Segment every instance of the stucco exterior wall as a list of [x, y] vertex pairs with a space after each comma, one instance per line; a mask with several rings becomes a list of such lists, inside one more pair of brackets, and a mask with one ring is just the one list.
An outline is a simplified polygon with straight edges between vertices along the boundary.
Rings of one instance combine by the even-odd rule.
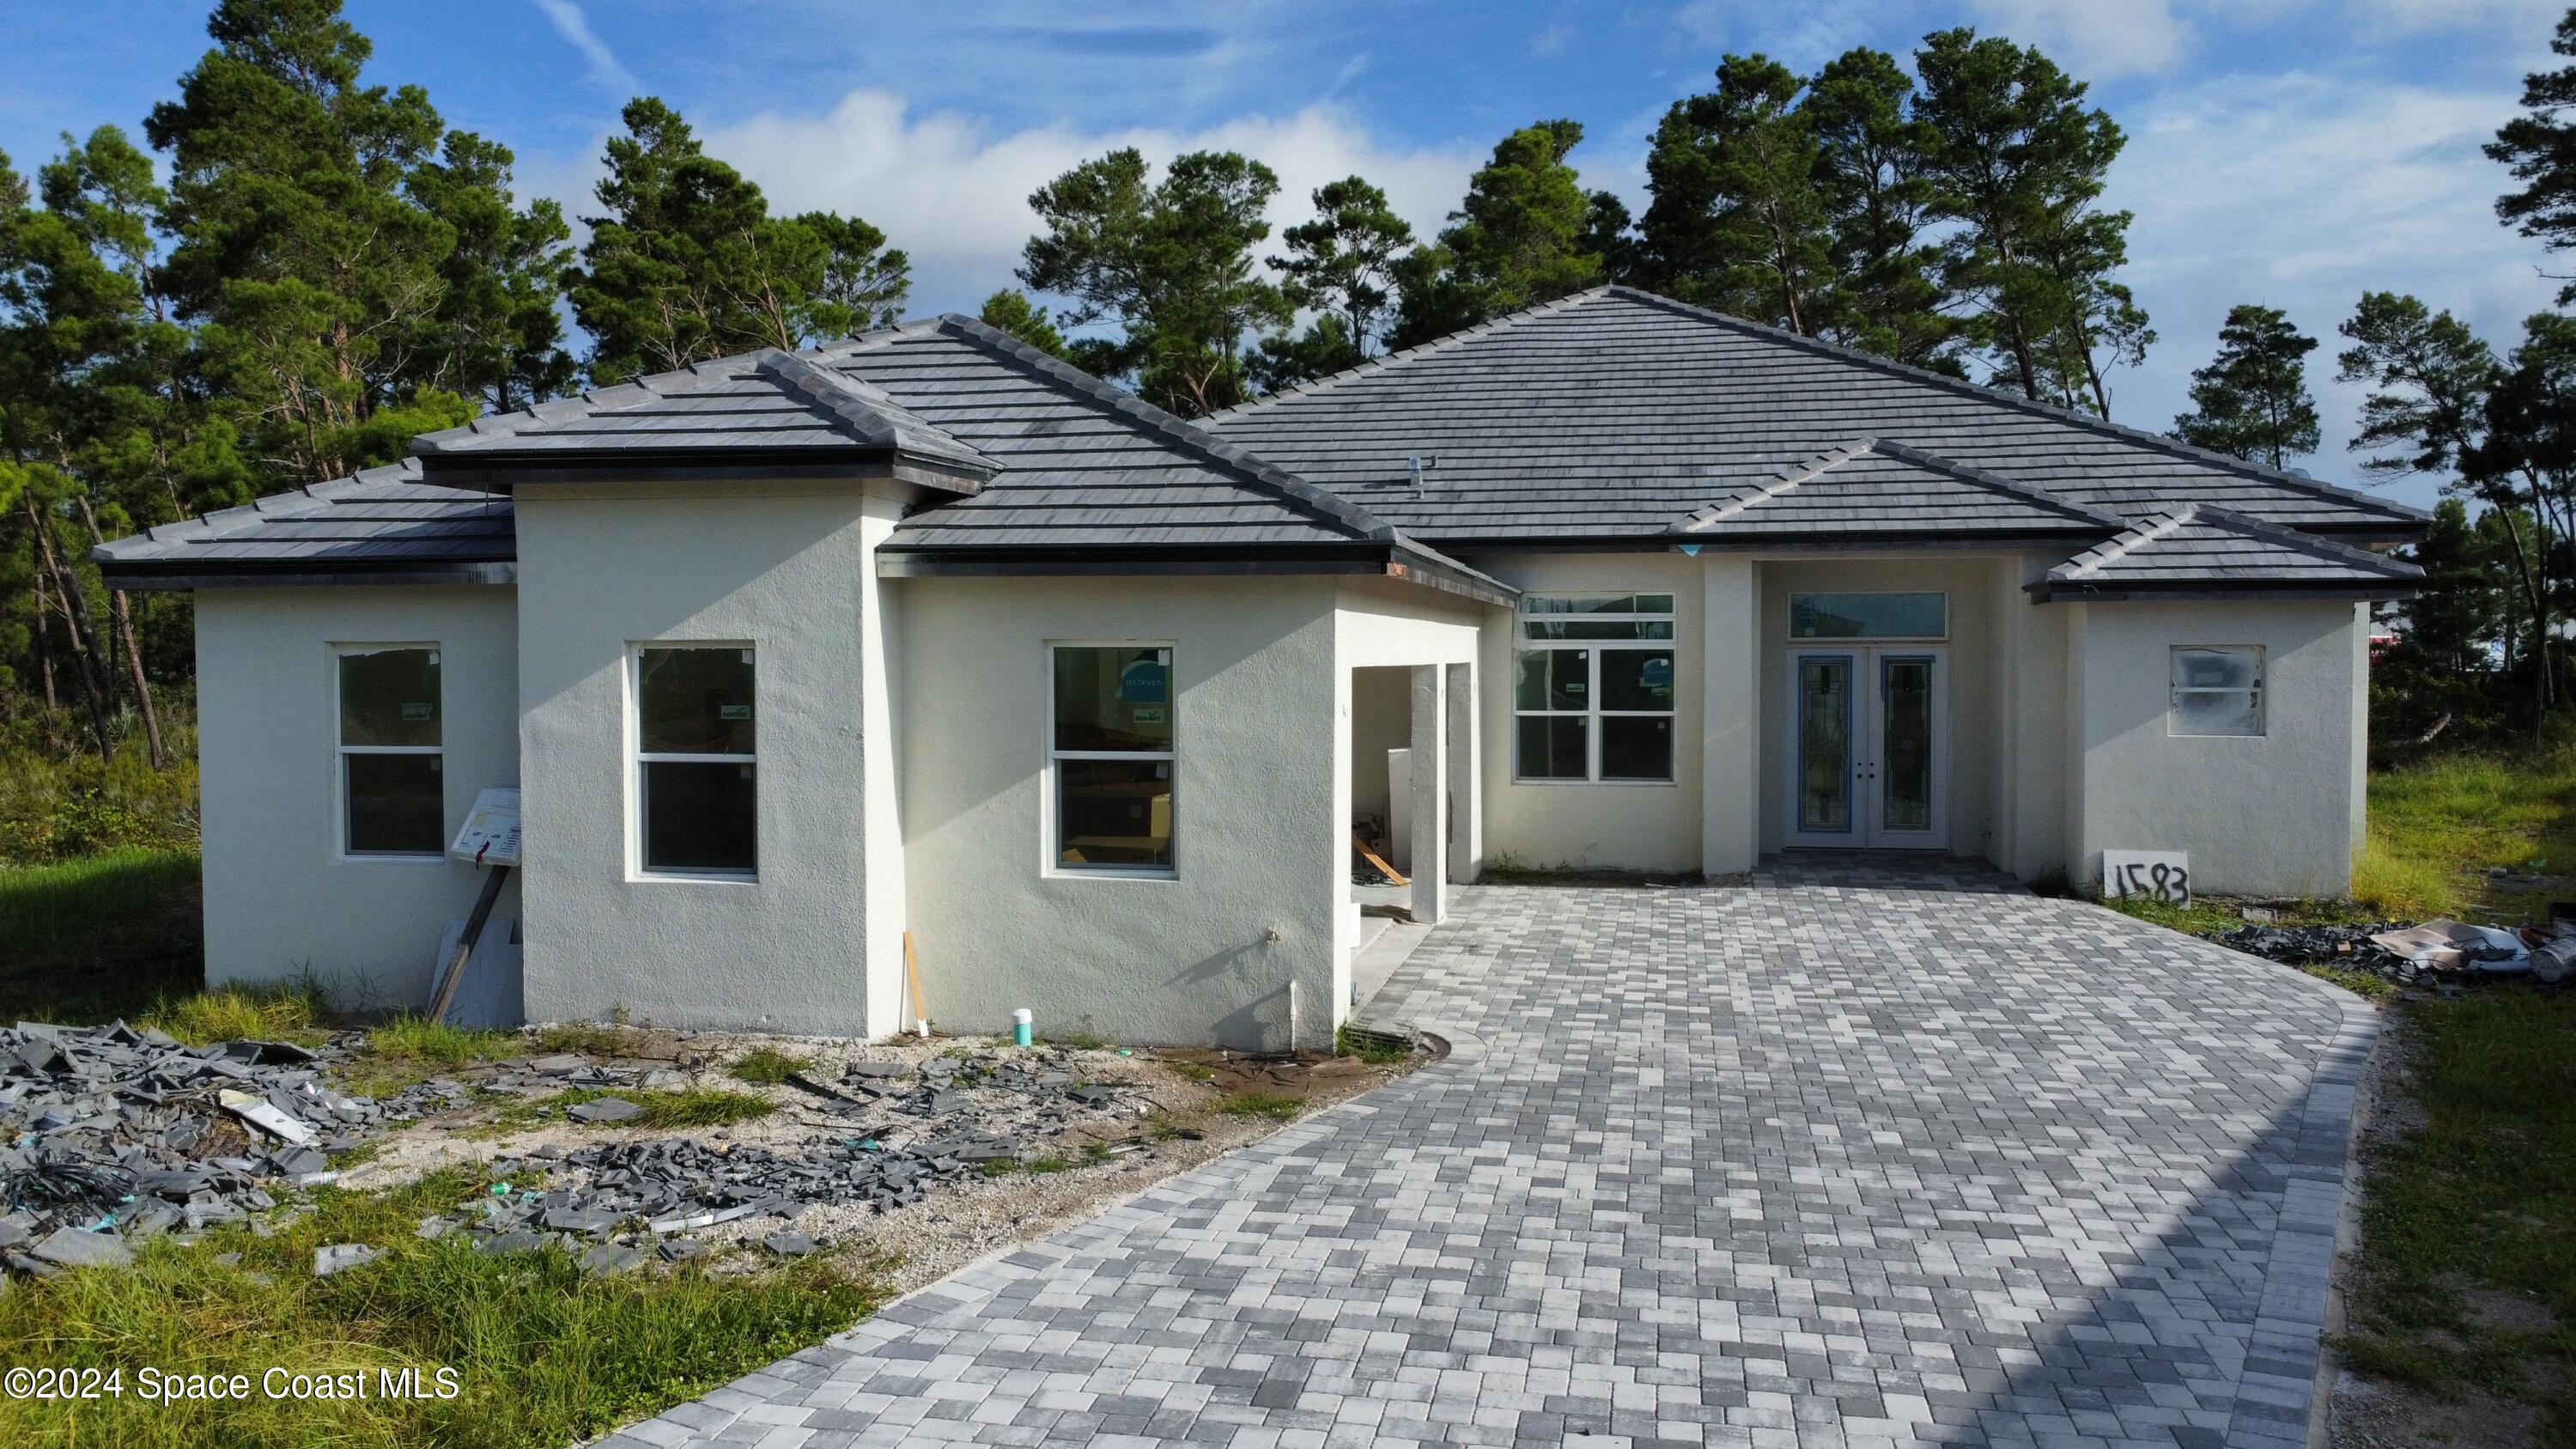
[[[520, 741], [525, 770], [526, 1001], [532, 1020], [595, 1018], [622, 1008], [640, 1019], [675, 1025], [863, 1035], [895, 1029], [883, 1012], [899, 978], [898, 926], [870, 928], [870, 890], [899, 882], [881, 858], [870, 873], [870, 781], [892, 781], [890, 716], [869, 706], [869, 678], [892, 670], [871, 654], [871, 552], [900, 506], [841, 485], [685, 487], [546, 486], [523, 489], [516, 510], [521, 583]], [[755, 651], [758, 878], [696, 879], [646, 874], [637, 862], [629, 671], [632, 646], [652, 642], [750, 645]], [[865, 755], [880, 749], [888, 761], [872, 770]]]
[[[445, 831], [451, 839], [480, 789], [518, 784], [516, 615], [512, 590], [504, 586], [210, 589], [197, 595], [198, 717], [207, 980], [269, 981], [311, 971], [354, 1006], [424, 1005], [445, 922], [467, 915], [481, 885], [469, 864], [438, 859], [353, 857], [342, 854], [336, 645], [432, 643], [440, 649]], [[498, 902], [486, 939], [505, 940], [520, 908], [515, 879]]]
[[1686, 873], [1701, 869], [1704, 717], [1708, 626], [1703, 614], [1704, 563], [1675, 553], [1481, 554], [1474, 565], [1527, 592], [1669, 592], [1676, 596], [1674, 778], [1671, 782], [1516, 782], [1512, 701], [1514, 622], [1508, 611], [1494, 610], [1481, 649], [1484, 801], [1485, 859], [1532, 867], [1564, 866]]
[[[2366, 614], [2348, 602], [2110, 602], [2046, 606], [2069, 611], [2070, 712], [2083, 743], [2070, 802], [2075, 858], [2068, 863], [2077, 884], [2098, 882], [2104, 848], [2188, 850], [2196, 890], [2221, 893], [2331, 897], [2348, 889], [2359, 815], [2355, 758], [2366, 738]], [[2252, 737], [2171, 736], [2169, 650], [2176, 645], [2256, 645], [2265, 649], [2265, 734]]]
[[[898, 680], [909, 912], [931, 1018], [948, 1031], [1005, 1030], [1014, 1007], [1031, 1008], [1041, 1033], [1088, 1029], [1121, 1041], [1284, 1047], [1291, 1037], [1292, 982], [1299, 1044], [1327, 1043], [1335, 1018], [1337, 905], [1345, 876], [1347, 769], [1336, 769], [1345, 677], [1335, 666], [1337, 588], [1332, 578], [923, 578], [902, 581]], [[1050, 642], [1169, 643], [1176, 687], [1173, 877], [1067, 872], [1052, 864], [1047, 727]]]

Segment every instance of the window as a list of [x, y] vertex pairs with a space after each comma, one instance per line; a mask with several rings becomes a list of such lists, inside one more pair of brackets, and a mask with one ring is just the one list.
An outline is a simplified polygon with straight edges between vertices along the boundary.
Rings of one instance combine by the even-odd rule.
[[646, 872], [749, 877], [757, 870], [757, 772], [754, 649], [736, 645], [654, 646], [636, 650], [637, 783], [641, 865]]
[[446, 843], [444, 799], [440, 652], [435, 646], [346, 646], [338, 652], [339, 725], [338, 744], [342, 781], [344, 852], [354, 856], [441, 856]]
[[1670, 594], [1524, 596], [1514, 682], [1515, 778], [1525, 781], [1671, 781], [1673, 777], [1674, 596]]
[[1890, 593], [1804, 593], [1791, 595], [1791, 637], [1799, 639], [1940, 639], [1946, 637], [1946, 595], [1936, 592]]
[[1173, 868], [1173, 810], [1176, 707], [1171, 647], [1151, 645], [1057, 645], [1052, 647], [1050, 761], [1054, 792], [1055, 860], [1058, 868], [1169, 873]]
[[2260, 647], [2175, 646], [2171, 650], [2171, 707], [2168, 718], [2168, 734], [2176, 736], [2260, 736], [2265, 733], [2262, 694], [2264, 657]]

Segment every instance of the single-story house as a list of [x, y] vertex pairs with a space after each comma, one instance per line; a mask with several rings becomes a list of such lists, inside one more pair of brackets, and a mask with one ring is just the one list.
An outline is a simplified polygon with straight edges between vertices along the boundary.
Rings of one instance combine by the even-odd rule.
[[914, 941], [931, 1017], [960, 1030], [997, 1030], [1015, 1007], [1126, 1040], [1325, 1044], [1352, 997], [1354, 828], [1409, 863], [1416, 917], [1495, 864], [1726, 876], [1801, 847], [1954, 852], [2029, 878], [2093, 879], [2105, 849], [2185, 851], [2200, 890], [2302, 895], [2342, 891], [2363, 832], [2369, 601], [2407, 596], [2419, 575], [2370, 549], [2418, 536], [2424, 516], [2389, 502], [1620, 287], [1538, 307], [1191, 424], [968, 318], [944, 316], [809, 350], [733, 357], [420, 437], [407, 461], [106, 545], [98, 556], [115, 586], [196, 590], [208, 976], [219, 981], [314, 972], [391, 1003], [423, 999], [442, 932], [477, 895], [477, 868], [442, 851], [483, 787], [521, 790], [526, 859], [495, 914], [522, 957], [524, 1015], [880, 1036], [908, 1025], [902, 940]]

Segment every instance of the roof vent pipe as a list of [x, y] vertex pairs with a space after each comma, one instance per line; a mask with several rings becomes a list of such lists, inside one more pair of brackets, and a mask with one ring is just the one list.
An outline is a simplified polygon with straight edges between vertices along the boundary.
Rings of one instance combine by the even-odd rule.
[[1427, 468], [1436, 467], [1438, 460], [1436, 456], [1427, 457], [1417, 454], [1409, 456], [1407, 460], [1411, 487], [1417, 492], [1422, 491], [1425, 485], [1425, 472]]

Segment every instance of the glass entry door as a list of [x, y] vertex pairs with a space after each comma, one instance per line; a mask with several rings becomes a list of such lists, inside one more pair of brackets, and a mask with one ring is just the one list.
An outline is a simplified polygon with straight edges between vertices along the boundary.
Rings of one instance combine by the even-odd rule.
[[1851, 645], [1790, 650], [1788, 745], [1790, 792], [1787, 840], [1790, 845], [1928, 849], [1946, 848], [1946, 651], [1918, 645]]

